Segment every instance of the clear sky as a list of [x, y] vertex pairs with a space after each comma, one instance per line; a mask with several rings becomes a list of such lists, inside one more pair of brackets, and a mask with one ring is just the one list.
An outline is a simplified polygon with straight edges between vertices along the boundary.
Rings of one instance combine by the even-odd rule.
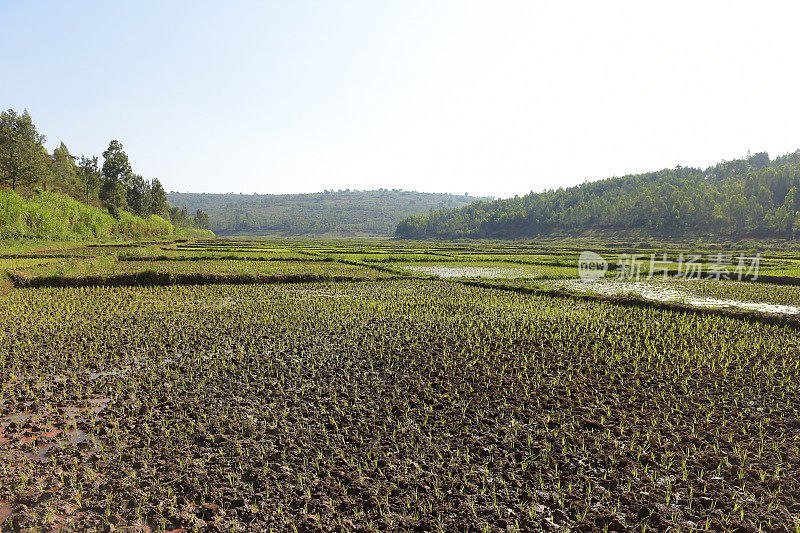
[[63, 140], [73, 154], [100, 155], [111, 139], [120, 139], [137, 173], [161, 180], [167, 191], [273, 193], [388, 188], [504, 197], [628, 173], [682, 165], [702, 166], [766, 149], [772, 156], [800, 149], [800, 2], [639, 2], [548, 2], [495, 0], [183, 1], [174, 0], [115, 2], [0, 0], [0, 107], [29, 111], [51, 149]]

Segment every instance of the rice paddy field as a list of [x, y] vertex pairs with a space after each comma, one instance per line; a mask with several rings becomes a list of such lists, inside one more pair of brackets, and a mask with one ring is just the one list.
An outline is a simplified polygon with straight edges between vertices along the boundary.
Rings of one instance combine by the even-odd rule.
[[65, 278], [78, 278], [88, 273], [104, 276], [145, 272], [179, 274], [250, 274], [266, 276], [302, 275], [339, 276], [362, 279], [373, 279], [379, 277], [386, 277], [388, 273], [362, 266], [322, 260], [291, 260], [202, 259], [192, 260], [147, 260], [121, 261], [110, 258], [91, 261], [75, 261], [64, 263], [47, 263], [36, 268], [27, 269], [31, 274], [39, 276], [61, 276]]
[[[762, 254], [760, 280], [618, 279], [618, 254], [657, 252], [622, 244], [596, 250], [612, 259], [606, 276], [591, 282], [578, 279], [579, 248], [547, 243], [438, 243], [346, 241], [218, 240], [176, 243], [151, 243], [0, 253], [0, 267], [9, 287], [0, 293], [0, 530], [5, 531], [738, 531], [800, 531], [800, 321], [800, 264], [784, 249]], [[674, 272], [682, 249], [673, 246], [665, 263]]]

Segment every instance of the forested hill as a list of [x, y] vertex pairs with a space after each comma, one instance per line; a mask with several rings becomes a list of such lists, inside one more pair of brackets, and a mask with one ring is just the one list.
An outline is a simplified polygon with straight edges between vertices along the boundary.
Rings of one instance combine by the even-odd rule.
[[461, 207], [480, 199], [472, 196], [381, 189], [372, 191], [353, 191], [345, 190], [306, 194], [264, 195], [184, 193], [169, 192], [167, 197], [170, 204], [186, 206], [190, 213], [199, 209], [208, 214], [210, 227], [216, 234], [227, 235], [235, 234], [256, 235], [391, 235], [400, 221], [411, 215], [428, 213], [432, 210]]
[[480, 201], [462, 208], [446, 208], [427, 215], [408, 217], [397, 226], [396, 236], [409, 238], [471, 238], [486, 237], [503, 238], [526, 237], [552, 233], [580, 233], [588, 230], [645, 231], [653, 235], [670, 236], [713, 234], [717, 235], [792, 238], [800, 235], [800, 150], [771, 160], [767, 153], [758, 153], [741, 160], [725, 161], [706, 169], [679, 167], [585, 183], [578, 186], [494, 201]]

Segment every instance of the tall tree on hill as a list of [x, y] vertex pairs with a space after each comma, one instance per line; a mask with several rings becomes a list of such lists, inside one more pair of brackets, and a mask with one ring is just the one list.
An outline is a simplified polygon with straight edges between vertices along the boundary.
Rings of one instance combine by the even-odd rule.
[[146, 215], [150, 201], [150, 184], [146, 181], [140, 175], [131, 173], [125, 182], [126, 198], [128, 206], [132, 212], [140, 216]]
[[163, 187], [158, 179], [153, 179], [150, 189], [148, 211], [149, 214], [154, 214], [166, 219], [169, 219], [170, 208], [167, 202], [167, 196]]
[[17, 186], [30, 187], [45, 180], [49, 172], [48, 165], [48, 155], [43, 145], [45, 139], [44, 135], [38, 134], [29, 114], [26, 109], [22, 114], [17, 114], [12, 108], [7, 111], [0, 113], [0, 185], [16, 190]]
[[[71, 193], [75, 190], [75, 180], [77, 172], [77, 168], [73, 157], [69, 152], [65, 144], [61, 142], [60, 146], [54, 149], [51, 159], [50, 167], [53, 186]], [[43, 189], [47, 191], [47, 183], [45, 179], [43, 183]]]
[[184, 205], [183, 207], [173, 206], [169, 207], [169, 217], [170, 221], [177, 226], [187, 226], [191, 225], [192, 221], [189, 216], [187, 207]]
[[203, 229], [209, 229], [209, 218], [208, 214], [198, 208], [194, 218], [194, 222], [197, 227]]
[[86, 203], [90, 202], [92, 197], [98, 193], [98, 189], [100, 185], [101, 173], [98, 166], [98, 157], [88, 158], [82, 155], [79, 161], [78, 168], [76, 175], [76, 185], [82, 197], [85, 197]]
[[100, 190], [100, 197], [105, 203], [114, 208], [122, 208], [127, 207], [127, 193], [125, 184], [132, 172], [127, 154], [122, 149], [122, 144], [117, 140], [111, 140], [108, 149], [101, 154], [105, 160], [102, 167], [103, 181]]

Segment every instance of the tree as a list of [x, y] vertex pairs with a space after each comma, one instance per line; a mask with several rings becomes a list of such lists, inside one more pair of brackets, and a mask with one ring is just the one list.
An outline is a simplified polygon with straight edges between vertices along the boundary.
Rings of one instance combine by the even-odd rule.
[[87, 158], [81, 155], [76, 175], [76, 185], [82, 197], [85, 197], [85, 201], [89, 202], [94, 195], [97, 194], [100, 183], [101, 174], [98, 165], [98, 157]]
[[166, 192], [158, 179], [153, 179], [150, 189], [148, 211], [149, 214], [154, 214], [166, 219], [170, 217], [170, 209], [167, 200]]
[[131, 173], [125, 182], [126, 198], [127, 203], [132, 212], [140, 216], [146, 214], [148, 209], [148, 205], [150, 201], [150, 184], [140, 175]]
[[48, 164], [49, 159], [43, 144], [46, 138], [38, 133], [26, 109], [20, 116], [12, 108], [7, 111], [0, 113], [0, 185], [7, 186], [14, 190], [19, 186], [29, 186], [44, 181], [49, 173]]
[[115, 179], [120, 180], [131, 173], [131, 168], [127, 154], [122, 149], [122, 144], [116, 140], [112, 140], [109, 145], [108, 149], [101, 154], [105, 160], [102, 167], [103, 175], [108, 179]]
[[797, 195], [797, 191], [796, 187], [792, 187], [787, 193], [784, 199], [783, 205], [784, 205], [790, 210], [794, 210], [795, 206], [795, 196]]
[[[77, 170], [74, 160], [75, 159], [69, 152], [65, 144], [61, 142], [60, 146], [53, 151], [50, 167], [53, 185], [60, 188], [65, 191], [71, 192], [75, 190], [75, 181]], [[43, 181], [43, 189], [47, 191], [47, 181]]]
[[200, 209], [197, 209], [194, 221], [196, 226], [202, 229], [209, 229], [209, 216], [205, 212]]
[[768, 165], [770, 161], [769, 156], [767, 152], [760, 152], [755, 154], [750, 155], [748, 154], [747, 160], [750, 166], [754, 169], [759, 170]]
[[758, 203], [763, 207], [765, 211], [771, 209], [773, 206], [773, 201], [772, 196], [769, 190], [765, 187], [761, 186], [757, 195]]
[[102, 171], [104, 177], [100, 192], [100, 198], [110, 206], [117, 208], [127, 207], [127, 202], [125, 186], [132, 171], [127, 155], [122, 149], [122, 144], [116, 140], [112, 140], [109, 145], [108, 149], [102, 153], [104, 160]]
[[109, 182], [105, 182], [101, 188], [100, 193], [101, 198], [105, 203], [109, 209], [110, 212], [116, 216], [117, 211], [120, 209], [128, 209], [127, 200], [127, 192], [121, 181], [111, 181]]
[[175, 206], [171, 206], [169, 209], [169, 217], [173, 224], [177, 226], [191, 226], [192, 220], [189, 215], [187, 207], [183, 206], [182, 208]]

